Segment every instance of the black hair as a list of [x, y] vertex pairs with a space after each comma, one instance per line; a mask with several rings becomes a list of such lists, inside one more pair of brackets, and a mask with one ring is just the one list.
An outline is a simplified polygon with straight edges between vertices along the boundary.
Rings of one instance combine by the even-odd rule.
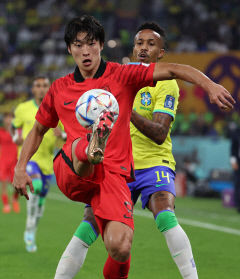
[[86, 39], [90, 40], [94, 40], [94, 39], [100, 42], [100, 44], [103, 44], [105, 39], [105, 34], [103, 26], [92, 16], [88, 15], [82, 15], [84, 16], [74, 18], [69, 22], [68, 23], [65, 29], [65, 34], [64, 39], [66, 43], [67, 47], [69, 47], [71, 43], [73, 43], [77, 36], [78, 32], [86, 32], [87, 34]]
[[49, 80], [50, 83], [50, 79], [46, 76], [42, 75], [38, 75], [40, 76], [35, 76], [32, 81], [33, 84], [36, 80], [42, 79], [46, 79]]
[[138, 27], [137, 31], [135, 32], [138, 33], [140, 31], [147, 29], [148, 29], [152, 30], [160, 35], [163, 41], [163, 45], [165, 49], [166, 47], [166, 37], [165, 30], [161, 27], [155, 22], [146, 22], [144, 23]]
[[5, 118], [9, 116], [14, 117], [14, 113], [10, 111], [5, 112], [3, 114], [3, 118]]

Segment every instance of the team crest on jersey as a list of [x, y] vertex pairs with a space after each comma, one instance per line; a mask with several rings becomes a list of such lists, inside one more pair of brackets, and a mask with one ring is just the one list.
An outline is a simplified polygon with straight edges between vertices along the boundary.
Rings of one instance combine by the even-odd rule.
[[169, 95], [167, 95], [165, 100], [164, 105], [165, 108], [170, 108], [168, 109], [174, 110], [174, 108], [175, 98], [173, 96]]
[[151, 103], [151, 98], [152, 98], [150, 93], [148, 92], [145, 92], [141, 93], [141, 104], [145, 106], [149, 106]]

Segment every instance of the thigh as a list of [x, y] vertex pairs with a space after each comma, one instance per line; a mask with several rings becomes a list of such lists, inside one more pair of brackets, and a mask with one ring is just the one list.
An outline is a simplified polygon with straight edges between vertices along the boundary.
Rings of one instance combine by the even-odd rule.
[[71, 158], [71, 145], [66, 146], [64, 152], [62, 149], [54, 159], [53, 167], [56, 178], [57, 184], [59, 188], [63, 193], [67, 197], [72, 200], [90, 204], [92, 198], [95, 194], [96, 191], [99, 191], [100, 183], [104, 178], [104, 173], [103, 164], [99, 164], [95, 166], [94, 170], [94, 174], [89, 177], [83, 178], [76, 174], [74, 170], [73, 165]]
[[43, 184], [42, 189], [40, 193], [41, 198], [42, 197], [45, 197], [47, 194], [49, 190], [50, 186], [50, 182], [53, 177], [53, 175], [43, 175], [42, 173], [42, 180]]
[[[165, 192], [163, 193], [167, 192], [165, 195], [174, 197], [176, 195], [174, 182], [175, 178], [175, 172], [171, 169], [167, 167], [159, 166], [158, 166], [150, 168], [146, 169], [145, 168], [143, 174], [142, 172], [141, 187], [141, 193], [142, 207], [144, 208], [149, 205], [149, 200], [150, 200], [152, 196], [156, 196], [158, 195], [154, 193]], [[138, 176], [135, 177], [138, 179]]]
[[119, 174], [112, 173], [108, 171], [105, 171], [105, 178], [100, 185], [100, 190], [98, 194], [94, 196], [91, 202], [94, 214], [100, 230], [101, 235], [103, 235], [103, 232], [108, 221], [116, 221], [125, 224], [133, 230], [134, 229], [133, 214], [133, 205], [131, 199], [131, 194], [129, 189], [127, 185], [125, 177]]
[[148, 209], [153, 212], [154, 217], [161, 211], [165, 210], [169, 210], [174, 211], [175, 196], [171, 193], [166, 191], [159, 191], [152, 194], [147, 205]]

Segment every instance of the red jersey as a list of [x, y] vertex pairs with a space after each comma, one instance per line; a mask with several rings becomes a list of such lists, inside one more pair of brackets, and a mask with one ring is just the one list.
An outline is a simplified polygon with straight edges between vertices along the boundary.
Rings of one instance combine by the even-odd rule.
[[12, 138], [10, 132], [3, 128], [0, 128], [0, 160], [4, 162], [11, 162], [16, 163], [17, 159], [17, 146], [12, 140]]
[[[67, 135], [67, 141], [63, 147], [63, 151], [67, 151], [66, 145], [72, 144], [74, 140], [90, 132], [81, 126], [77, 120], [75, 114], [75, 107], [78, 100], [82, 94], [91, 89], [103, 89], [112, 93], [118, 101], [119, 107], [119, 115], [117, 120], [108, 139], [105, 151], [103, 164], [111, 171], [122, 174], [128, 177], [130, 176], [132, 160], [132, 147], [130, 135], [130, 120], [134, 98], [137, 92], [142, 88], [146, 86], [153, 86], [153, 73], [155, 64], [145, 65], [147, 64], [133, 64], [123, 65], [111, 62], [105, 62], [102, 60], [98, 70], [93, 78], [84, 80], [77, 66], [75, 72], [66, 76], [56, 80], [51, 86], [40, 106], [35, 119], [43, 125], [49, 127], [56, 127], [60, 118], [64, 126], [65, 131]], [[71, 154], [66, 154], [71, 158]]]

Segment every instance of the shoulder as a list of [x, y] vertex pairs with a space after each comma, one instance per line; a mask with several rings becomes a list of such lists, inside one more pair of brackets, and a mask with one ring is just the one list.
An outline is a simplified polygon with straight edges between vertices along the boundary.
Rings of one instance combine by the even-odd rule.
[[23, 110], [31, 106], [33, 106], [33, 100], [32, 99], [19, 104], [16, 108], [16, 110], [19, 110], [17, 111], [22, 110]]
[[179, 88], [177, 83], [176, 80], [164, 80], [162, 81], [158, 81], [155, 87], [156, 92], [157, 91], [159, 90], [164, 91], [168, 91], [168, 93], [173, 94], [177, 96], [179, 95]]
[[156, 87], [159, 87], [166, 86], [179, 88], [176, 80], [174, 79], [172, 80], [166, 80], [158, 81], [156, 85]]
[[115, 71], [116, 70], [117, 70], [121, 69], [122, 65], [118, 63], [114, 62], [105, 62], [107, 63], [106, 68], [107, 72], [111, 73]]
[[74, 82], [74, 77], [73, 73], [71, 73], [63, 77], [61, 77], [55, 80], [51, 85], [50, 90], [58, 90], [69, 85], [73, 84]]

